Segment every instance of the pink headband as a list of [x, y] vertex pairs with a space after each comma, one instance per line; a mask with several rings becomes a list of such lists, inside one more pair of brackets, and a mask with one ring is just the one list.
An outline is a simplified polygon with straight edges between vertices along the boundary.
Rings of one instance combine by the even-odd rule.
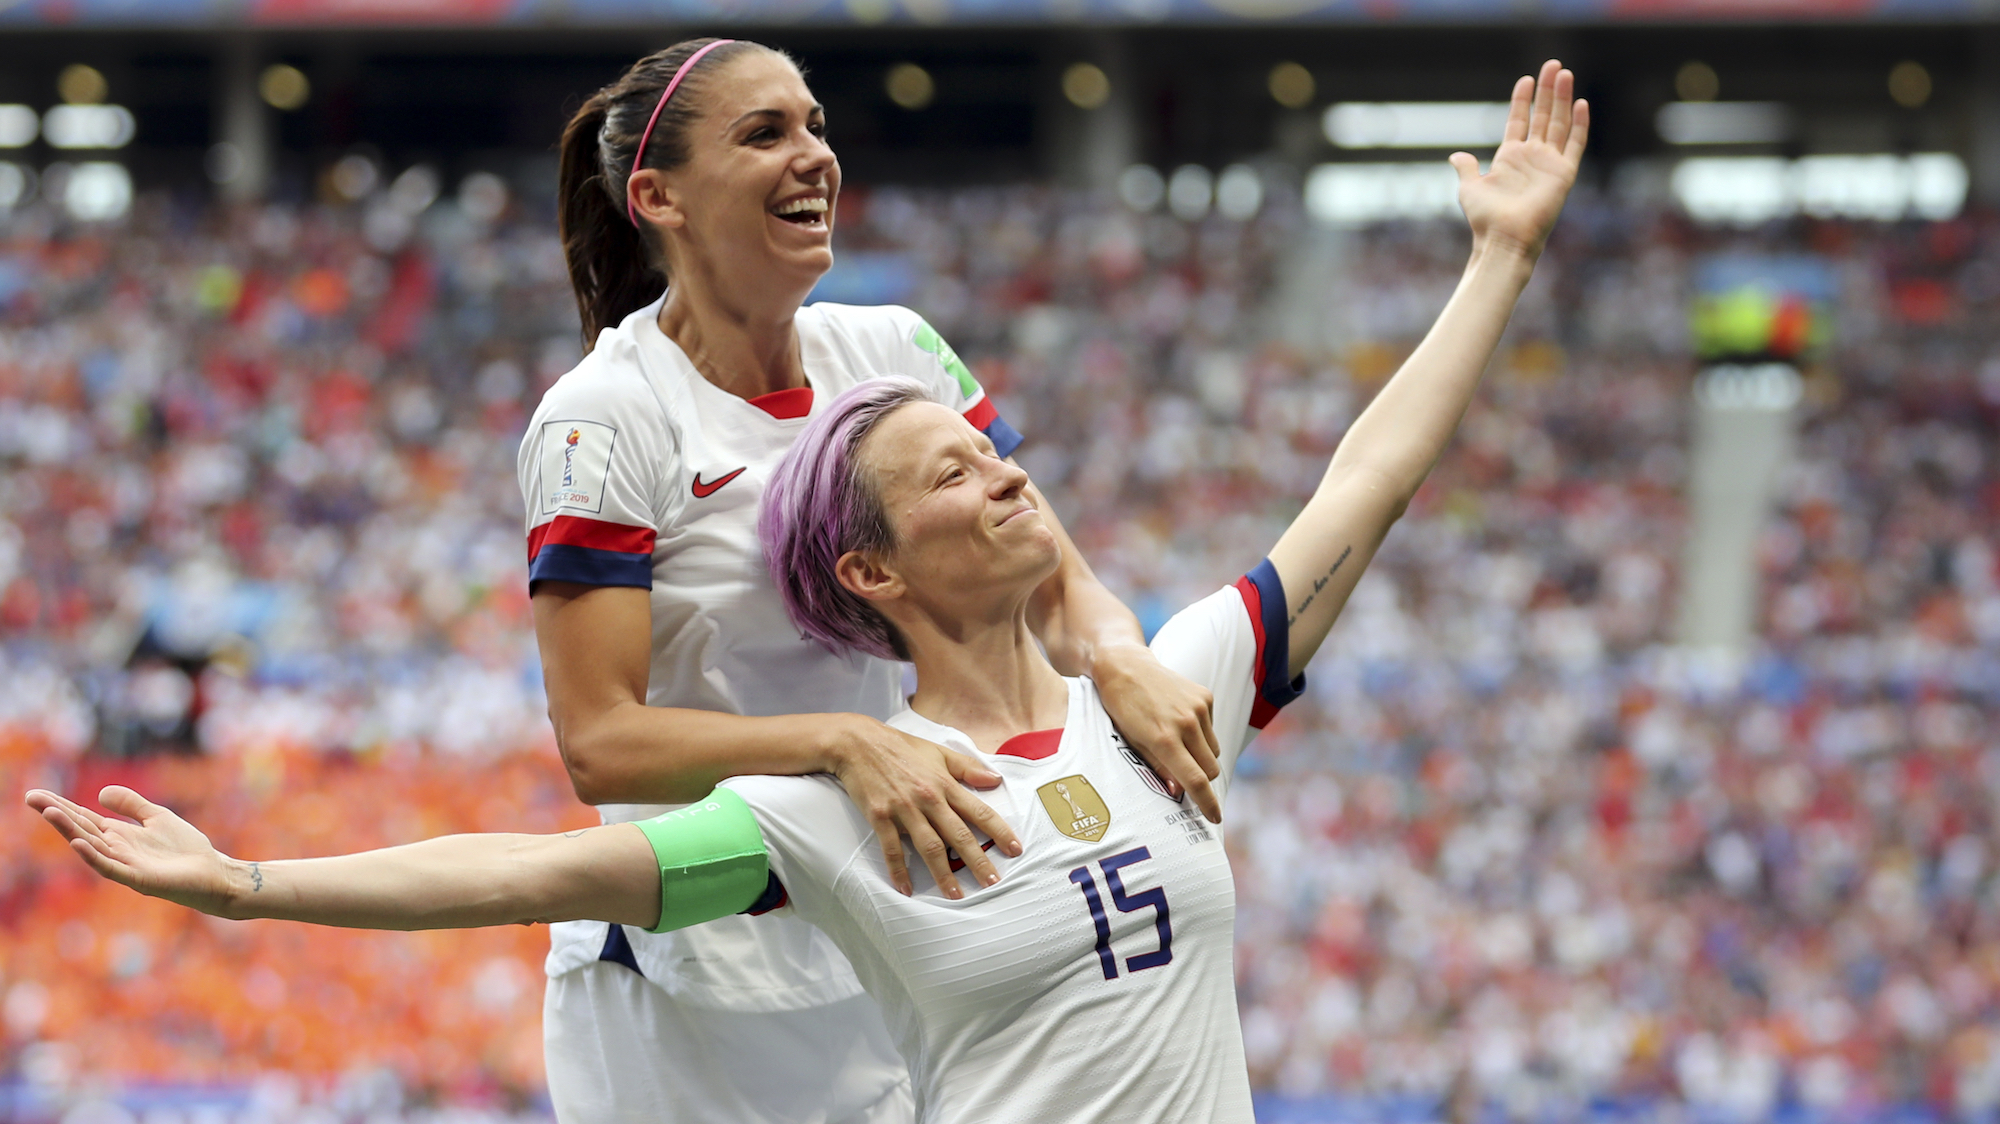
[[[698, 62], [712, 50], [737, 41], [731, 39], [718, 39], [698, 49], [678, 68], [665, 88], [643, 132], [635, 153], [632, 168], [634, 173], [643, 167], [643, 155], [652, 132], [661, 112], [683, 79]], [[628, 175], [627, 209], [628, 217], [635, 227], [639, 226], [630, 196]]]

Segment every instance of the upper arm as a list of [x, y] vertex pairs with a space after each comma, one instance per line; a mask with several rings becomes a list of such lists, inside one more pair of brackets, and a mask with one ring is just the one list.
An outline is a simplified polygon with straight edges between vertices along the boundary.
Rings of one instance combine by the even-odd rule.
[[635, 588], [546, 581], [538, 585], [531, 599], [537, 640], [553, 718], [575, 717], [625, 702], [645, 702], [651, 655], [650, 591]]
[[568, 582], [544, 581], [536, 588], [531, 600], [551, 722], [564, 763], [582, 796], [585, 748], [578, 737], [594, 720], [620, 705], [645, 703], [650, 667], [650, 594], [648, 590], [611, 586], [586, 586]]
[[644, 702], [650, 662], [652, 558], [663, 519], [661, 481], [675, 458], [675, 443], [658, 404], [632, 374], [593, 355], [549, 390], [522, 442], [517, 469], [525, 510], [529, 584], [552, 721], [567, 760], [576, 732], [597, 715], [622, 703]]
[[1363, 469], [1330, 473], [1268, 556], [1284, 586], [1290, 674], [1299, 674], [1321, 646], [1363, 572], [1402, 509], [1403, 499], [1388, 479]]

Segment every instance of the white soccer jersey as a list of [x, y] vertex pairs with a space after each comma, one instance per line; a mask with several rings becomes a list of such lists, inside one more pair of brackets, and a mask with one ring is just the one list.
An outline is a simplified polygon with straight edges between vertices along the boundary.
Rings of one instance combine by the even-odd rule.
[[[710, 384], [657, 325], [658, 301], [602, 333], [590, 354], [547, 391], [525, 434], [517, 467], [527, 510], [529, 579], [650, 588], [652, 643], [647, 702], [652, 706], [694, 708], [753, 716], [852, 711], [886, 719], [901, 706], [898, 665], [867, 657], [837, 658], [799, 636], [765, 570], [755, 524], [763, 489], [771, 473], [811, 417], [842, 391], [870, 378], [897, 374], [915, 379], [989, 435], [1004, 457], [1021, 442], [950, 348], [916, 313], [904, 308], [819, 304], [800, 309], [795, 320], [808, 386], [745, 400]], [[778, 1011], [835, 1002], [860, 992], [852, 971], [821, 934], [802, 923], [729, 918], [675, 933], [652, 935], [589, 921], [554, 925], [547, 969], [554, 976], [603, 957], [629, 963], [670, 993], [697, 1005], [737, 1011]], [[603, 805], [605, 822], [644, 819], [670, 809], [660, 805]]]
[[[960, 873], [964, 899], [946, 899], [921, 865], [912, 865], [913, 896], [895, 891], [871, 829], [831, 777], [740, 777], [726, 782], [756, 813], [785, 902], [774, 911], [809, 920], [831, 936], [880, 1005], [912, 1073], [920, 1120], [1006, 1124], [1251, 1122], [1251, 1103], [1233, 986], [1234, 887], [1219, 832], [1187, 801], [1169, 798], [1161, 781], [1119, 737], [1089, 680], [1072, 679], [1066, 726], [1013, 738], [985, 762], [1004, 778], [1004, 787], [979, 794], [1015, 828], [1025, 848], [1017, 859], [989, 851], [1002, 879], [989, 888]], [[1247, 577], [1173, 617], [1152, 643], [1162, 663], [1212, 690], [1225, 789], [1243, 745], [1303, 684], [1285, 679], [1284, 594], [1268, 561]], [[891, 725], [966, 752], [975, 751], [966, 736], [905, 710]]]

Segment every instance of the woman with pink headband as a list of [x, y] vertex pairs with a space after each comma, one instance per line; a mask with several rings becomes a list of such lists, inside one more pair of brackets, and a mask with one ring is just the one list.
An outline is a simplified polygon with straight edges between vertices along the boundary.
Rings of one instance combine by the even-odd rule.
[[[840, 175], [820, 108], [789, 57], [751, 42], [699, 38], [646, 57], [584, 103], [564, 130], [560, 161], [560, 228], [589, 354], [545, 395], [519, 455], [534, 611], [555, 732], [577, 793], [611, 822], [648, 819], [739, 774], [834, 774], [875, 831], [893, 882], [908, 887], [906, 847], [941, 879], [949, 847], [971, 854], [979, 875], [994, 873], [972, 831], [1017, 845], [1004, 823], [971, 790], [1000, 780], [975, 758], [883, 724], [901, 707], [901, 669], [886, 659], [835, 656], [798, 636], [762, 566], [753, 520], [776, 462], [831, 398], [867, 377], [913, 377], [1009, 454], [1020, 440], [944, 340], [910, 309], [800, 304], [829, 267]], [[559, 1119], [580, 1123], [899, 1122], [910, 1118], [907, 1071], [849, 964], [821, 933], [796, 920], [729, 918], [667, 935], [590, 921], [553, 927], [544, 1028], [550, 1090]], [[1160, 666], [1133, 616], [1098, 583], [1065, 536], [1062, 566], [1037, 590], [1033, 624], [1059, 667], [1099, 681], [1120, 728], [1169, 782], [1218, 819], [1208, 694]]]
[[[999, 880], [953, 864], [906, 892], [875, 845], [873, 828], [833, 777], [736, 776], [681, 811], [559, 836], [457, 836], [351, 856], [270, 863], [230, 860], [183, 820], [124, 788], [107, 788], [100, 799], [137, 824], [98, 815], [47, 791], [28, 799], [98, 873], [144, 892], [225, 917], [273, 917], [358, 927], [433, 928], [589, 917], [662, 932], [745, 911], [753, 927], [795, 916], [828, 934], [880, 1002], [914, 1079], [919, 1120], [1003, 1124], [1250, 1124], [1253, 1116], [1232, 987], [1233, 888], [1220, 837], [1118, 740], [1098, 686], [1052, 667], [1029, 628], [1039, 587], [1063, 566], [1068, 544], [995, 441], [918, 379], [895, 378], [857, 384], [812, 420], [772, 474], [759, 524], [776, 593], [795, 626], [836, 656], [907, 657], [917, 666], [917, 690], [890, 725], [983, 759], [1004, 781], [990, 794], [1017, 845], [994, 848]], [[1212, 692], [1224, 787], [1253, 732], [1303, 688], [1301, 677], [1368, 564], [1450, 440], [1573, 184], [1589, 125], [1570, 73], [1553, 61], [1516, 84], [1506, 136], [1484, 176], [1470, 154], [1453, 155], [1474, 250], [1456, 291], [1427, 337], [1346, 433], [1313, 497], [1256, 569], [1173, 617], [1152, 642], [1162, 661]]]

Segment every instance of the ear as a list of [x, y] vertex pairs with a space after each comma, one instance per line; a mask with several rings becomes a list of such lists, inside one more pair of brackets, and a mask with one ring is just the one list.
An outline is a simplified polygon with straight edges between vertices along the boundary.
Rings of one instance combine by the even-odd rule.
[[885, 602], [899, 599], [907, 592], [903, 579], [880, 559], [870, 554], [858, 551], [850, 551], [840, 557], [835, 564], [835, 574], [841, 585], [856, 596], [871, 602]]
[[631, 210], [641, 221], [658, 227], [678, 228], [686, 224], [686, 214], [682, 208], [680, 194], [668, 181], [666, 174], [658, 169], [640, 169], [630, 177], [627, 184], [627, 201]]

